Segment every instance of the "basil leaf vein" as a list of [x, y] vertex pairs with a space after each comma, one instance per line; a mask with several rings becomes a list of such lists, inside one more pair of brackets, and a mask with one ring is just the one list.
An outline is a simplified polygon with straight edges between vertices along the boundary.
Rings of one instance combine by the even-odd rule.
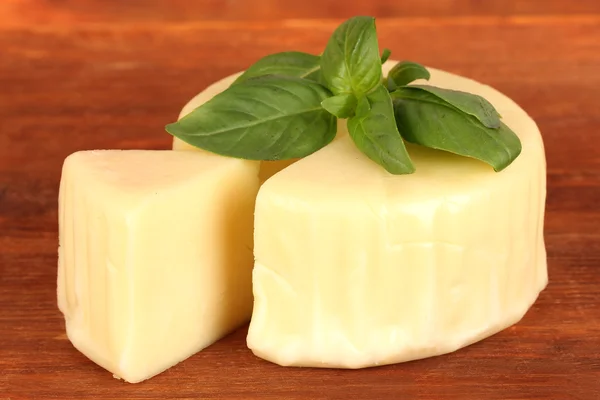
[[369, 92], [381, 83], [382, 76], [381, 65], [375, 23], [375, 19], [371, 17], [354, 17], [341, 24], [333, 33], [321, 57], [321, 66], [323, 77], [329, 89], [335, 94], [352, 93], [358, 96]]
[[272, 75], [267, 75], [246, 80], [230, 87], [176, 122], [166, 126], [166, 131], [191, 145], [220, 155], [255, 160], [279, 160], [304, 157], [325, 146], [333, 139], [336, 133], [336, 118], [321, 107], [321, 102], [331, 95], [329, 91], [318, 83], [306, 79]]

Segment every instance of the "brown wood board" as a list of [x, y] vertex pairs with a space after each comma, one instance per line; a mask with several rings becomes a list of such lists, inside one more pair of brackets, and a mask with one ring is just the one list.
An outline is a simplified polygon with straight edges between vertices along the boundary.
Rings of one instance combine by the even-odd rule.
[[[600, 149], [600, 19], [599, 1], [373, 2], [365, 8], [352, 1], [347, 9], [334, 8], [329, 0], [296, 2], [287, 9], [274, 1], [238, 2], [239, 8], [225, 2], [150, 1], [146, 2], [5, 0], [0, 7], [0, 399], [155, 399], [174, 398], [285, 399], [600, 399]], [[548, 192], [545, 234], [548, 253], [550, 284], [520, 323], [496, 335], [452, 354], [408, 363], [355, 371], [280, 367], [254, 357], [245, 345], [246, 327], [155, 378], [137, 385], [122, 383], [78, 353], [66, 338], [63, 319], [56, 306], [57, 196], [62, 160], [73, 151], [98, 148], [153, 149], [169, 148], [171, 138], [162, 127], [174, 119], [185, 102], [211, 82], [242, 69], [265, 54], [288, 49], [319, 52], [341, 19], [356, 13], [377, 15], [380, 44], [393, 50], [393, 58], [409, 59], [471, 77], [491, 85], [513, 98], [536, 120], [544, 136], [548, 165]]]

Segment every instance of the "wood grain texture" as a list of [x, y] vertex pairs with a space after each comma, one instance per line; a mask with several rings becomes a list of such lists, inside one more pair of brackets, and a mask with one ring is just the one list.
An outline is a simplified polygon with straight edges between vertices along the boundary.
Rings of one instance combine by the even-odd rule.
[[161, 22], [227, 20], [267, 20], [321, 18], [346, 18], [356, 15], [369, 15], [388, 18], [409, 17], [477, 16], [488, 15], [497, 16], [520, 15], [567, 15], [600, 13], [600, 3], [596, 0], [555, 1], [539, 0], [391, 0], [365, 1], [315, 0], [292, 1], [270, 0], [251, 1], [245, 0], [147, 0], [143, 1], [69, 0], [3, 0], [0, 4], [0, 13], [5, 15], [4, 19], [14, 23], [81, 23], [100, 22], [123, 23], [157, 21]]
[[[457, 1], [426, 2], [374, 1], [362, 9], [353, 1], [343, 12], [329, 0], [286, 3], [285, 7], [274, 1], [186, 2], [139, 2], [95, 1], [3, 0], [0, 9], [0, 399], [283, 399], [600, 399], [600, 136], [600, 3], [596, 1]], [[164, 124], [173, 120], [185, 102], [211, 82], [244, 68], [264, 54], [287, 49], [321, 52], [329, 34], [347, 13], [388, 15], [377, 22], [382, 45], [392, 49], [394, 57], [412, 59], [489, 83], [512, 97], [536, 119], [544, 136], [548, 163], [548, 191], [546, 229], [550, 284], [520, 323], [486, 340], [449, 355], [397, 365], [356, 371], [283, 368], [255, 358], [245, 346], [245, 328], [153, 379], [138, 385], [122, 383], [75, 351], [64, 335], [64, 323], [56, 305], [57, 196], [62, 160], [75, 150], [101, 148], [168, 148], [171, 139], [163, 130]]]

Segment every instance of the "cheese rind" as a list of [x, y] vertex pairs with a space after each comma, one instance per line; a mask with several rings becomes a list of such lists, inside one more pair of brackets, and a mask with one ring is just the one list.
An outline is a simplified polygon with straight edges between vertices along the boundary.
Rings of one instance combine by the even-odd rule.
[[59, 227], [58, 304], [65, 317], [67, 334], [74, 346], [92, 360], [128, 382], [139, 382], [159, 373], [209, 345], [248, 320], [251, 314], [252, 216], [258, 185], [258, 165], [246, 161], [193, 152], [104, 150], [74, 153], [65, 160], [59, 195]]
[[541, 136], [533, 120], [510, 99], [493, 89], [462, 77], [432, 69], [431, 85], [480, 94], [491, 102], [522, 141], [523, 152], [508, 168], [498, 173], [480, 161], [413, 145], [407, 147], [416, 167], [416, 174], [393, 176], [364, 156], [345, 135], [318, 152], [299, 161], [273, 176], [260, 188], [255, 211], [255, 266], [253, 271], [254, 309], [247, 339], [248, 347], [258, 356], [282, 365], [353, 368], [367, 367], [412, 360], [450, 352], [487, 337], [517, 322], [524, 314], [547, 283], [546, 255], [543, 238], [543, 222], [545, 198], [545, 158]]

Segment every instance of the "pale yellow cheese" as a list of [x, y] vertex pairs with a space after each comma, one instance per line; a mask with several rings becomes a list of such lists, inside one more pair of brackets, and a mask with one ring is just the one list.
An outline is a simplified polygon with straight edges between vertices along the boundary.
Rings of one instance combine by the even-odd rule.
[[68, 157], [64, 164], [60, 190], [59, 231], [58, 304], [65, 317], [67, 333], [74, 346], [96, 363], [129, 382], [139, 382], [161, 372], [214, 342], [249, 319], [252, 305], [251, 283], [252, 257], [252, 214], [258, 186], [258, 164], [250, 162], [195, 152], [102, 150], [76, 153]]
[[281, 365], [357, 368], [407, 361], [450, 352], [491, 335], [519, 321], [547, 283], [546, 256], [543, 237], [543, 224], [545, 197], [545, 159], [542, 139], [534, 121], [515, 103], [494, 89], [455, 75], [432, 69], [431, 84], [481, 94], [495, 105], [504, 120], [522, 139], [523, 151], [513, 164], [499, 174], [480, 161], [411, 145], [409, 151], [416, 167], [416, 174], [393, 176], [359, 152], [346, 135], [314, 154], [301, 160], [273, 176], [260, 188], [255, 211], [255, 265], [253, 273], [254, 309], [247, 340], [248, 347], [258, 356]]

